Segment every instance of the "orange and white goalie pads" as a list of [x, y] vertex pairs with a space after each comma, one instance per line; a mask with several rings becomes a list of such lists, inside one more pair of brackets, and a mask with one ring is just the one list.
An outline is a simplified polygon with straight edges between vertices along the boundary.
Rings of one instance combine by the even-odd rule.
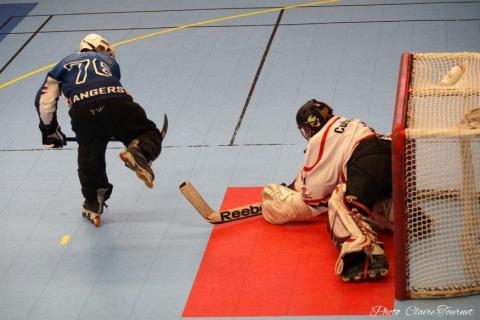
[[365, 219], [367, 218], [354, 209], [350, 209], [346, 202], [345, 198], [346, 184], [339, 184], [335, 189], [328, 203], [328, 228], [332, 239], [340, 253], [335, 266], [335, 272], [338, 276], [342, 273], [344, 265], [343, 257], [350, 253], [363, 251], [367, 256], [384, 254], [382, 247], [378, 244], [376, 234], [372, 229], [370, 225]]
[[304, 202], [301, 193], [284, 186], [277, 184], [270, 184], [265, 186], [262, 193], [262, 215], [267, 221], [273, 224], [283, 224], [292, 221], [304, 221], [311, 220], [322, 212], [311, 207]]

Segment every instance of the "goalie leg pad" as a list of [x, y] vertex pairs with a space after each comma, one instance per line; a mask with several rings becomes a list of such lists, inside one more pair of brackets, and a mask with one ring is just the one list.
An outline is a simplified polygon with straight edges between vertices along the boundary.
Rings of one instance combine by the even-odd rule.
[[312, 208], [303, 201], [302, 194], [296, 191], [284, 186], [276, 184], [270, 184], [265, 186], [262, 193], [262, 214], [265, 220], [273, 224], [283, 224], [292, 221], [303, 221], [312, 219], [320, 213]]
[[372, 246], [376, 243], [376, 234], [366, 220], [364, 216], [359, 213], [357, 209], [351, 209], [347, 204], [345, 198], [346, 184], [340, 184], [335, 189], [329, 201], [328, 222], [327, 226], [329, 230], [331, 237], [340, 253], [335, 266], [335, 273], [340, 276], [344, 269], [344, 259], [345, 255], [359, 252], [363, 252], [368, 256], [375, 254], [383, 254], [383, 252], [378, 252], [377, 246]]

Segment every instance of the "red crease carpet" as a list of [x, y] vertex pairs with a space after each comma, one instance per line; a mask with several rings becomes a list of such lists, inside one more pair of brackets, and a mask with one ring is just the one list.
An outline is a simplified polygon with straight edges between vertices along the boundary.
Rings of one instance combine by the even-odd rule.
[[[238, 221], [214, 226], [213, 230], [183, 313], [183, 317], [286, 316], [357, 315], [369, 315], [373, 307], [380, 306], [391, 310], [394, 306], [394, 279], [393, 242], [391, 233], [380, 233], [380, 241], [384, 242], [390, 267], [388, 276], [378, 280], [352, 283], [344, 283], [334, 273], [334, 266], [338, 255], [328, 235], [326, 228], [326, 215], [322, 215], [318, 221], [277, 226], [268, 223], [259, 216]], [[260, 200], [261, 187], [231, 187], [227, 189], [221, 209], [232, 208]]]

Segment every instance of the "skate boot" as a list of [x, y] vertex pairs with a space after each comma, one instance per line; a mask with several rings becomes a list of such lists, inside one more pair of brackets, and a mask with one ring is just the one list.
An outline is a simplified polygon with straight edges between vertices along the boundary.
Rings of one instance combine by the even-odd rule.
[[101, 215], [103, 212], [103, 206], [108, 207], [105, 203], [105, 195], [110, 189], [97, 189], [97, 199], [85, 199], [83, 206], [82, 215], [86, 218], [93, 224], [97, 227], [99, 227], [101, 223]]
[[152, 188], [154, 179], [154, 174], [150, 166], [150, 163], [143, 154], [142, 151], [138, 145], [139, 141], [135, 139], [127, 146], [126, 150], [125, 150], [120, 153], [120, 157], [125, 164], [125, 166], [134, 171], [139, 178], [143, 181], [147, 187]]
[[355, 252], [345, 255], [343, 259], [344, 261], [344, 268], [340, 276], [344, 282], [357, 281], [385, 277], [388, 273], [388, 261], [383, 253], [383, 249], [377, 244], [372, 245], [377, 246], [379, 250], [373, 249], [378, 254], [373, 254], [368, 255], [364, 252]]

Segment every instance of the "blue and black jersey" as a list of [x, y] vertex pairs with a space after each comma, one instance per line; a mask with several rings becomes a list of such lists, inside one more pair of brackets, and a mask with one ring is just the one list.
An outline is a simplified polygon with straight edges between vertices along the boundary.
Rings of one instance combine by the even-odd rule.
[[56, 111], [58, 98], [61, 93], [66, 97], [70, 106], [74, 107], [97, 102], [106, 99], [122, 97], [130, 97], [123, 87], [120, 81], [121, 74], [119, 65], [113, 57], [106, 53], [92, 52], [80, 52], [69, 55], [59, 62], [53, 69], [49, 71], [42, 87], [38, 92], [36, 97], [35, 104], [40, 117], [41, 122], [40, 126], [45, 126], [56, 125]]

